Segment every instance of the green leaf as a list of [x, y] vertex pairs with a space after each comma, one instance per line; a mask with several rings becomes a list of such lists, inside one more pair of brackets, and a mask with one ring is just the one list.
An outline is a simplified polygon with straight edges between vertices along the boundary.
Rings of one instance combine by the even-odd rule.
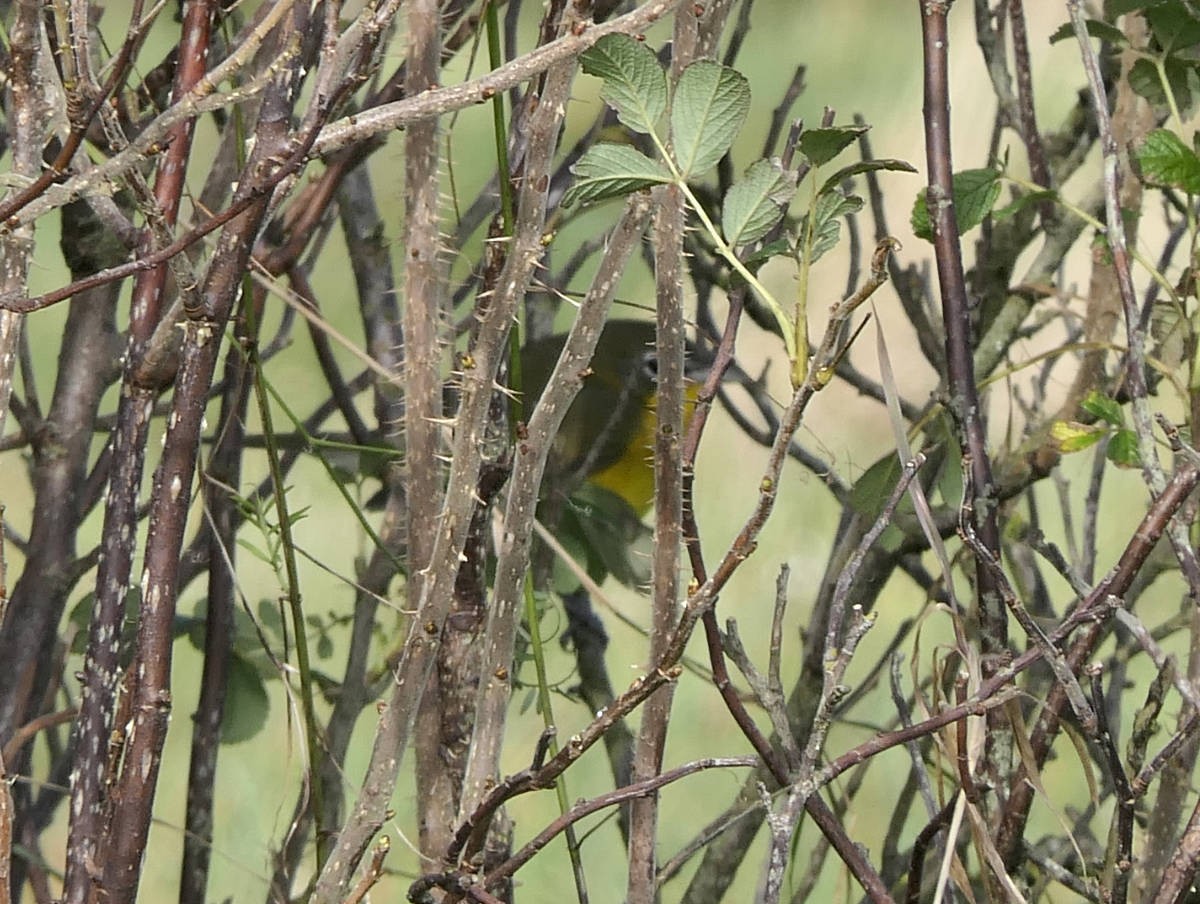
[[[568, 557], [590, 574], [588, 549], [579, 529], [574, 521], [564, 517], [556, 534], [556, 538]], [[554, 558], [550, 585], [556, 594], [561, 596], [577, 591], [581, 586], [580, 579], [563, 558], [557, 554]]]
[[537, 690], [531, 687], [523, 696], [519, 707], [518, 712], [521, 716], [528, 712], [533, 705], [537, 700]]
[[1151, 309], [1150, 326], [1150, 334], [1155, 342], [1151, 352], [1157, 366], [1172, 371], [1177, 369], [1186, 361], [1189, 335], [1191, 325], [1183, 309], [1178, 303], [1166, 298], [1160, 298], [1154, 302]]
[[1135, 432], [1129, 429], [1120, 429], [1113, 434], [1106, 451], [1106, 456], [1109, 461], [1121, 468], [1137, 468], [1141, 466], [1141, 461]]
[[765, 236], [782, 218], [796, 190], [795, 180], [777, 162], [761, 159], [750, 166], [743, 179], [733, 185], [725, 195], [721, 227], [730, 246], [738, 246], [755, 242]]
[[843, 181], [857, 175], [869, 172], [880, 171], [895, 171], [917, 173], [917, 169], [909, 163], [898, 159], [887, 158], [862, 161], [841, 168], [826, 180], [817, 193], [821, 194], [841, 185]]
[[628, 145], [608, 143], [600, 143], [589, 149], [571, 168], [577, 179], [564, 196], [564, 204], [569, 206], [577, 202], [585, 204], [613, 197], [623, 196], [646, 187], [671, 182], [671, 175], [663, 165], [647, 157]]
[[254, 665], [235, 653], [230, 660], [225, 706], [222, 724], [222, 743], [235, 744], [248, 740], [256, 735], [265, 725], [269, 712], [269, 698], [263, 681]]
[[174, 639], [186, 638], [193, 648], [202, 652], [204, 648], [206, 632], [206, 619], [202, 612], [196, 616], [189, 616], [176, 614], [172, 622], [172, 634]]
[[1131, 12], [1144, 9], [1149, 6], [1163, 1], [1161, 0], [1109, 0], [1106, 4], [1106, 9], [1113, 18]]
[[[1088, 34], [1092, 37], [1100, 39], [1111, 44], [1116, 48], [1125, 48], [1129, 43], [1124, 33], [1118, 28], [1106, 22], [1099, 20], [1090, 19], [1085, 22]], [[1067, 22], [1062, 25], [1050, 36], [1049, 41], [1052, 44], [1075, 38], [1074, 29], [1071, 23]]]
[[[1130, 87], [1138, 94], [1159, 109], [1166, 109], [1169, 105], [1154, 61], [1144, 58], [1136, 61], [1130, 69], [1128, 79]], [[1168, 56], [1163, 62], [1166, 78], [1176, 102], [1181, 110], [1189, 110], [1192, 104], [1192, 85], [1197, 79], [1192, 66], [1173, 56]]]
[[833, 159], [868, 130], [869, 126], [850, 126], [848, 127], [833, 127], [812, 129], [802, 132], [798, 142], [799, 148], [813, 166], [819, 167]]
[[[1000, 193], [999, 174], [994, 170], [987, 168], [962, 171], [953, 175], [952, 189], [959, 236], [981, 223], [993, 207]], [[928, 187], [919, 193], [913, 207], [911, 221], [914, 232], [918, 237], [932, 241], [933, 233], [926, 200]]]
[[1098, 391], [1092, 390], [1080, 405], [1084, 411], [1116, 428], [1121, 428], [1124, 424], [1124, 419], [1120, 404], [1113, 399]]
[[317, 657], [323, 660], [330, 658], [334, 652], [334, 645], [331, 637], [326, 633], [322, 633], [317, 637], [316, 648]]
[[903, 467], [897, 454], [886, 454], [867, 469], [857, 480], [851, 490], [849, 502], [855, 511], [862, 515], [867, 522], [873, 522], [881, 513], [899, 479]]
[[748, 81], [737, 71], [709, 61], [698, 61], [688, 66], [680, 76], [673, 99], [671, 114], [671, 132], [677, 166], [685, 179], [702, 174], [712, 168], [730, 148], [750, 109], [751, 95]]
[[1200, 194], [1200, 157], [1172, 131], [1165, 129], [1156, 129], [1148, 133], [1134, 154], [1144, 180], [1155, 186], [1176, 188], [1191, 194]]
[[964, 485], [961, 449], [957, 441], [945, 442], [946, 454], [945, 461], [941, 463], [936, 474], [936, 488], [944, 504], [950, 508], [955, 509], [959, 508], [963, 500]]
[[1080, 451], [1094, 445], [1108, 433], [1108, 428], [1101, 425], [1089, 425], [1071, 421], [1057, 421], [1052, 424], [1050, 433], [1052, 439], [1061, 452], [1067, 454]]
[[[273, 633], [281, 638], [285, 632], [283, 617], [278, 600], [267, 598], [262, 598], [258, 601], [257, 610], [258, 620], [265, 630]], [[240, 620], [237, 627], [241, 628]]]
[[[119, 648], [121, 652], [120, 659], [122, 666], [127, 666], [131, 658], [135, 643], [141, 602], [141, 587], [136, 585], [128, 588], [122, 605], [123, 611], [121, 616]], [[70, 652], [81, 655], [86, 653], [90, 637], [90, 628], [96, 604], [95, 592], [89, 592], [76, 603], [67, 618], [74, 630]], [[176, 616], [173, 626], [174, 631], [180, 616]], [[180, 636], [177, 630], [172, 636]]]
[[992, 210], [1000, 194], [1001, 186], [998, 173], [993, 169], [968, 170], [957, 174], [953, 177], [953, 188], [956, 217], [958, 222], [960, 235], [979, 225]]
[[581, 55], [581, 64], [585, 73], [599, 77], [605, 82], [600, 96], [615, 110], [620, 121], [635, 132], [651, 133], [666, 110], [668, 93], [666, 76], [653, 51], [643, 43], [622, 34], [608, 34]]
[[241, 537], [237, 538], [237, 545], [244, 549], [260, 560], [269, 565], [273, 565], [273, 558], [266, 552], [256, 545]]
[[[811, 250], [808, 251], [810, 264], [814, 263], [837, 244], [840, 237], [840, 218], [861, 209], [864, 203], [862, 199], [853, 195], [845, 195], [840, 190], [828, 192], [818, 197], [811, 213], [813, 228]], [[801, 222], [800, 235], [805, 236], [810, 214], [806, 214]], [[801, 254], [806, 251], [802, 247]]]
[[331, 476], [340, 484], [348, 484], [356, 480], [361, 471], [358, 451], [352, 448], [338, 446], [337, 448], [315, 449], [315, 454], [322, 459]]
[[1166, 51], [1177, 51], [1192, 47], [1200, 42], [1200, 18], [1184, 3], [1177, 0], [1147, 5], [1143, 11], [1152, 32], [1159, 45]]

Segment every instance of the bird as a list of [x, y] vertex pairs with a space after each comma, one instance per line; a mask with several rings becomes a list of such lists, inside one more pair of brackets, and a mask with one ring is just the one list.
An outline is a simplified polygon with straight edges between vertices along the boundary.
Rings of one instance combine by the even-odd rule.
[[[656, 395], [658, 372], [653, 321], [614, 318], [604, 326], [579, 393], [564, 417], [554, 441], [542, 490], [543, 510], [548, 502], [568, 504], [551, 506], [555, 535], [585, 563], [589, 574], [598, 581], [609, 575], [632, 587], [648, 580], [648, 550], [653, 532], [642, 522], [654, 501], [653, 447], [656, 428]], [[566, 334], [556, 334], [527, 342], [521, 353], [525, 409], [528, 413], [540, 398], [566, 340]], [[685, 423], [692, 413], [707, 359], [689, 342], [685, 380]]]
[[[640, 517], [649, 511], [654, 498], [653, 446], [656, 427], [655, 408], [658, 373], [654, 322], [617, 318], [604, 326], [580, 391], [565, 416], [554, 441], [550, 464], [559, 481], [582, 481], [617, 495]], [[521, 353], [526, 398], [533, 404], [540, 398], [566, 340], [566, 334], [555, 334], [526, 343]], [[703, 363], [691, 349], [688, 357], [687, 416], [693, 410]]]

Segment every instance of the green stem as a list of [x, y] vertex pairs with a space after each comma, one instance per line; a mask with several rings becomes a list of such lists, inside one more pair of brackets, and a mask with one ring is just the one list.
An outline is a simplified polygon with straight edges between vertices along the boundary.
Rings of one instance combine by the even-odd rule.
[[[493, 127], [496, 152], [503, 227], [504, 234], [511, 237], [514, 221], [513, 197], [507, 149], [506, 119], [502, 92], [496, 92], [492, 97]], [[503, 64], [500, 40], [500, 31], [497, 8], [497, 0], [487, 0], [485, 18], [490, 66], [494, 72]]]
[[[549, 758], [558, 755], [559, 747], [553, 733], [556, 729], [545, 662], [545, 652], [540, 630], [539, 615], [532, 580], [527, 577], [524, 588], [525, 620], [528, 628], [537, 681], [538, 708], [542, 715], [545, 728], [550, 733]], [[589, 901], [578, 841], [573, 825], [566, 828], [565, 836], [575, 881], [578, 900], [583, 902]], [[564, 774], [559, 774], [555, 780], [556, 797], [561, 814], [566, 814], [570, 808]]]
[[[750, 270], [744, 265], [731, 248], [724, 240], [719, 230], [708, 216], [703, 207], [684, 181], [680, 178], [676, 183], [684, 194], [693, 210], [712, 239], [718, 251], [727, 262], [746, 282], [763, 303], [767, 305], [775, 317], [783, 335], [789, 360], [795, 362], [799, 351], [796, 344], [796, 339], [791, 321], [782, 306]], [[802, 352], [807, 358], [807, 348]]]
[[[724, 239], [719, 229], [707, 214], [703, 206], [692, 192], [664, 144], [656, 133], [651, 132], [650, 136], [655, 145], [660, 157], [671, 173], [672, 181], [681, 191], [715, 245], [718, 252], [772, 312], [783, 336], [789, 360], [795, 369], [797, 358], [796, 336], [793, 325], [783, 307], [749, 269], [744, 265]], [[807, 364], [807, 346], [802, 351]]]
[[[507, 238], [512, 236], [515, 218], [513, 192], [507, 148], [506, 120], [502, 92], [496, 92], [492, 97], [493, 131], [496, 154], [501, 207], [502, 232]], [[522, 400], [523, 375], [520, 351], [523, 341], [522, 319], [518, 317], [515, 329], [510, 332], [509, 343], [509, 384], [514, 392], [510, 404], [510, 437], [515, 441], [517, 424], [524, 420], [524, 406]], [[486, 0], [485, 21], [490, 65], [495, 72], [503, 63], [497, 7], [497, 0]]]
[[332, 484], [336, 488], [375, 547], [387, 556], [400, 574], [407, 574], [406, 565], [391, 552], [364, 515], [362, 505], [352, 497], [332, 465], [321, 452], [322, 449], [343, 450], [398, 455], [395, 449], [345, 443], [314, 437], [305, 430], [303, 423], [287, 405], [284, 399], [270, 382], [261, 377], [270, 396], [292, 423], [295, 430], [301, 438], [305, 449], [311, 451], [325, 470]]
[[[325, 813], [322, 783], [316, 779], [321, 753], [318, 736], [313, 687], [314, 683], [310, 662], [306, 628], [290, 515], [284, 490], [284, 476], [280, 463], [279, 449], [272, 421], [270, 404], [255, 341], [247, 344], [246, 352], [254, 378], [254, 387], [262, 425], [267, 459], [274, 490], [274, 498], [284, 560], [287, 584], [286, 593], [295, 636], [297, 664], [309, 770], [313, 780], [308, 783], [312, 810], [316, 818], [316, 872], [320, 872], [328, 856], [330, 839], [323, 823]], [[244, 305], [249, 335], [256, 336], [255, 315], [252, 298], [252, 286], [248, 281], [244, 296], [248, 302]]]
[[792, 383], [794, 388], [800, 386], [807, 376], [808, 363], [807, 358], [808, 340], [807, 305], [808, 300], [814, 238], [816, 202], [817, 198], [817, 175], [815, 166], [811, 175], [812, 196], [799, 250], [799, 274], [794, 319], [795, 343], [799, 353], [792, 361]]

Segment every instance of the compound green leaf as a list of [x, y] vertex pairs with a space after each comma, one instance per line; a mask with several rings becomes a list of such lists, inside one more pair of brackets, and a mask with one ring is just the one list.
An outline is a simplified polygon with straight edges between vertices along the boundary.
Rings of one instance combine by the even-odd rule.
[[849, 498], [851, 507], [868, 521], [872, 521], [879, 516], [899, 480], [903, 467], [895, 453], [883, 456], [863, 472], [853, 486]]
[[[1168, 109], [1168, 100], [1156, 66], [1152, 60], [1143, 58], [1136, 61], [1130, 69], [1128, 79], [1131, 88], [1157, 108]], [[1173, 56], [1168, 56], [1162, 61], [1167, 81], [1176, 103], [1181, 110], [1189, 110], [1192, 104], [1192, 87], [1197, 81], [1197, 76], [1191, 64]]]
[[[1085, 22], [1087, 32], [1091, 37], [1098, 38], [1107, 42], [1118, 48], [1122, 48], [1128, 45], [1128, 39], [1120, 29], [1106, 22], [1100, 20], [1090, 19]], [[1075, 35], [1073, 25], [1069, 21], [1058, 28], [1049, 38], [1049, 43], [1053, 44], [1065, 40], [1074, 39]]]
[[812, 217], [812, 246], [808, 252], [810, 264], [815, 262], [836, 245], [840, 237], [840, 220], [847, 215], [856, 212], [862, 208], [864, 202], [860, 197], [853, 195], [845, 195], [839, 189], [819, 195], [810, 214], [806, 214], [801, 223], [800, 236], [806, 235], [809, 217]]
[[1106, 457], [1114, 464], [1122, 468], [1137, 468], [1141, 466], [1141, 460], [1138, 448], [1137, 437], [1134, 431], [1129, 429], [1122, 429], [1114, 432], [1106, 450]]
[[1038, 190], [1020, 194], [1005, 206], [992, 211], [993, 222], [1001, 222], [1015, 216], [1028, 208], [1048, 201], [1057, 203], [1059, 197], [1057, 192], [1050, 190]]
[[1156, 40], [1163, 49], [1169, 52], [1175, 52], [1193, 47], [1200, 42], [1200, 17], [1190, 8], [1190, 4], [1177, 0], [1166, 0], [1162, 2], [1147, 5], [1143, 13]]
[[1080, 403], [1083, 409], [1097, 419], [1105, 422], [1114, 427], [1119, 428], [1124, 425], [1124, 419], [1120, 404], [1110, 397], [1094, 390]]

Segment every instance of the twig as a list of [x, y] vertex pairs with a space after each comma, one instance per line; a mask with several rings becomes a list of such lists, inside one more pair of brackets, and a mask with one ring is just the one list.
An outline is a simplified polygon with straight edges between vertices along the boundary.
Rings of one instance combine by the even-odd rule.
[[454, 843], [444, 856], [447, 862], [456, 863], [479, 826], [486, 824], [498, 808], [512, 798], [536, 790], [552, 787], [554, 780], [594, 744], [602, 738], [611, 725], [638, 707], [665, 682], [675, 680], [681, 670], [677, 667], [668, 672], [656, 671], [639, 678], [602, 713], [580, 733], [572, 737], [562, 749], [536, 770], [528, 769], [514, 775], [493, 786], [477, 807], [460, 826], [456, 834]]
[[[1102, 635], [1100, 620], [1111, 598], [1120, 599], [1126, 594], [1170, 522], [1200, 482], [1200, 470], [1184, 462], [1178, 469], [1165, 489], [1151, 505], [1111, 571], [1088, 595], [1083, 598], [1048, 638], [1055, 646], [1081, 624], [1092, 622], [1074, 642], [1066, 657], [1067, 665], [1073, 669], [1087, 658]], [[1014, 775], [997, 834], [997, 846], [1007, 861], [1019, 852], [1018, 844], [1033, 798], [1033, 787], [1026, 781], [1023, 765]], [[1058, 731], [1060, 714], [1066, 703], [1065, 691], [1057, 685], [1051, 692], [1030, 741], [1039, 765], [1048, 756], [1051, 744]], [[1028, 651], [1013, 662], [1014, 667], [1034, 650]]]
[[[1031, 175], [1034, 182], [1046, 189], [1053, 189], [1053, 184], [1044, 146], [1037, 122], [1034, 104], [1032, 77], [1033, 68], [1031, 64], [1023, 0], [1009, 0], [1008, 11], [1012, 38], [1017, 91], [1017, 108], [1021, 135], [1027, 150]], [[1057, 213], [1052, 199], [1040, 203], [1039, 210], [1043, 223], [1049, 222]]]
[[[793, 772], [800, 767], [801, 757], [786, 711], [786, 700], [776, 674], [763, 675], [754, 664], [746, 650], [738, 632], [736, 620], [731, 618], [727, 622], [722, 645], [726, 653], [742, 673], [759, 703], [767, 713], [777, 740], [782, 747], [787, 768]], [[775, 611], [777, 617], [786, 608], [785, 565], [777, 584]], [[779, 656], [782, 639], [773, 637], [771, 641], [770, 657], [773, 661]]]
[[[656, 323], [657, 378], [653, 459], [655, 482], [654, 505], [655, 531], [651, 562], [651, 602], [650, 661], [655, 662], [665, 653], [678, 620], [678, 599], [680, 595], [680, 549], [683, 539], [684, 447], [684, 327], [683, 288], [686, 205], [683, 192], [675, 185], [658, 188], [653, 234]], [[635, 799], [630, 808], [630, 826], [627, 899], [632, 904], [652, 904], [655, 900], [659, 808], [656, 794]], [[649, 779], [661, 770], [674, 691], [670, 685], [650, 699], [644, 707], [634, 749], [632, 774], [635, 781]], [[670, 78], [676, 84], [686, 66], [707, 56], [694, 11], [685, 7], [675, 13]], [[727, 11], [728, 2], [715, 5]]]
[[718, 768], [753, 767], [758, 764], [755, 757], [741, 757], [709, 758], [694, 761], [616, 790], [598, 796], [590, 800], [578, 803], [567, 813], [560, 816], [550, 823], [516, 853], [509, 861], [487, 875], [483, 880], [484, 887], [492, 885], [504, 878], [511, 876], [566, 827], [599, 810], [654, 793], [659, 789], [701, 771]]
[[[1154, 638], [1139, 617], [1125, 606], [1119, 606], [1114, 611], [1114, 618], [1133, 635], [1138, 644], [1160, 671], [1166, 671], [1170, 664], [1170, 657]], [[1187, 674], [1180, 674], [1175, 668], [1170, 668], [1169, 672], [1176, 690], [1192, 710], [1200, 712], [1200, 691], [1192, 683]]]
[[376, 843], [370, 863], [360, 879], [345, 900], [344, 904], [359, 904], [383, 875], [383, 863], [390, 850], [390, 838], [386, 835], [382, 835]]
[[853, 583], [862, 567], [867, 554], [878, 538], [890, 523], [911, 482], [926, 461], [924, 453], [918, 452], [913, 459], [904, 464], [896, 484], [871, 528], [864, 534], [846, 566], [840, 573], [837, 580], [826, 631], [825, 649], [827, 657], [835, 656], [838, 649], [845, 606]]
[[949, 825], [959, 798], [955, 794], [920, 831], [913, 845], [911, 855], [906, 898], [907, 904], [916, 904], [920, 901], [921, 881], [924, 870], [924, 860], [930, 846], [938, 834]]
[[1110, 892], [1112, 904], [1126, 904], [1130, 871], [1133, 866], [1132, 844], [1133, 838], [1135, 796], [1116, 747], [1116, 739], [1113, 735], [1108, 721], [1101, 678], [1102, 670], [1099, 666], [1092, 666], [1087, 669], [1090, 679], [1092, 703], [1097, 719], [1097, 731], [1092, 737], [1100, 746], [1113, 783], [1117, 814], [1113, 830], [1115, 845], [1109, 865], [1112, 875]]
[[0, 754], [0, 904], [11, 904], [11, 875], [14, 808], [10, 785], [11, 780], [5, 765], [6, 758]]
[[[977, 389], [971, 335], [971, 321], [954, 200], [950, 136], [948, 1], [934, 0], [920, 3], [924, 54], [925, 139], [929, 181], [926, 198], [933, 235], [946, 339], [948, 409], [957, 423], [964, 457], [969, 457], [974, 495], [971, 518], [981, 545], [995, 559], [999, 559], [1000, 547], [995, 495], [983, 413]], [[1007, 617], [990, 569], [980, 559], [976, 565], [976, 589], [982, 658], [981, 669], [985, 679], [995, 672], [999, 658], [1007, 648]], [[1010, 740], [997, 719], [992, 719], [987, 737], [988, 775], [1000, 775], [1010, 752]]]

